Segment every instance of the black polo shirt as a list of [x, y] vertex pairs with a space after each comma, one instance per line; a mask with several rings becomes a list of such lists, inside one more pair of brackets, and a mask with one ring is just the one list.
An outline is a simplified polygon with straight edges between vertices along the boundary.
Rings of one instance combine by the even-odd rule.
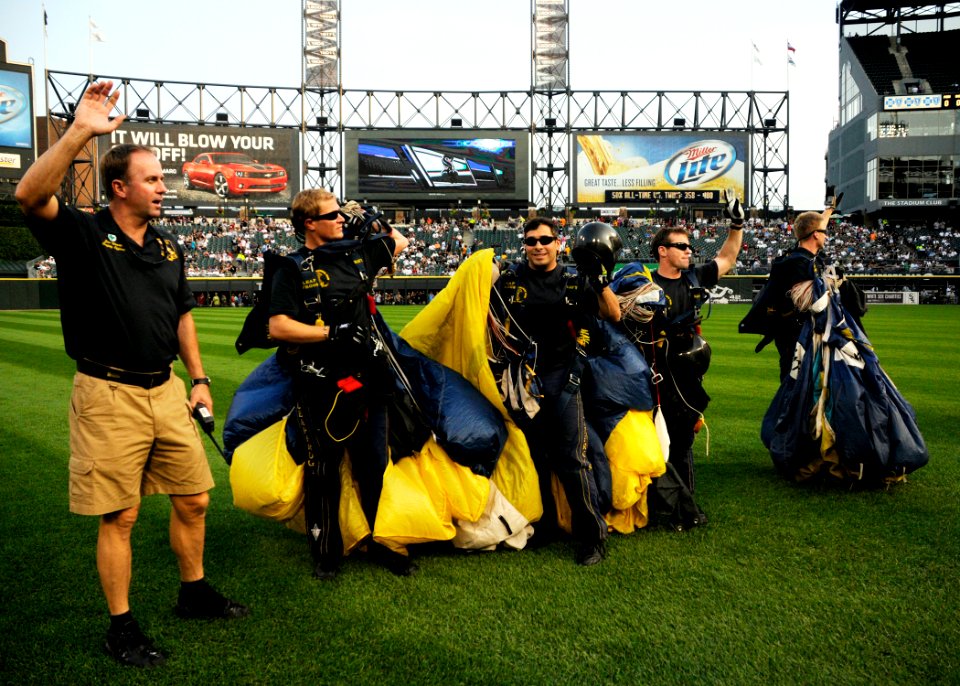
[[174, 239], [149, 224], [142, 248], [122, 232], [107, 208], [94, 215], [66, 206], [61, 200], [57, 219], [48, 222], [31, 216], [26, 221], [33, 235], [56, 260], [61, 319], [66, 353], [74, 359], [88, 359], [103, 364], [133, 371], [151, 372], [165, 369], [179, 354], [178, 328], [180, 317], [196, 305], [186, 280], [182, 251]]

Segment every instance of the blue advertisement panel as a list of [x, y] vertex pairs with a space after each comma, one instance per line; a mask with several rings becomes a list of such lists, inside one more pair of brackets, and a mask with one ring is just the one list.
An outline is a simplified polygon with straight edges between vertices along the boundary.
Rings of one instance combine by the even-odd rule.
[[160, 160], [164, 173], [168, 203], [186, 206], [243, 205], [268, 208], [289, 206], [293, 197], [300, 190], [299, 132], [295, 130], [281, 130], [268, 128], [188, 125], [168, 125], [125, 122], [118, 130], [99, 139], [99, 152], [101, 156], [112, 146], [125, 143], [143, 145], [153, 149]]
[[747, 197], [747, 181], [749, 173], [748, 135], [714, 132], [642, 132], [626, 133], [579, 134], [575, 136], [574, 163], [575, 202], [580, 204], [674, 202], [707, 204], [720, 201], [722, 189], [733, 187], [741, 199]]
[[0, 63], [0, 176], [19, 178], [34, 159], [34, 121], [30, 67]]

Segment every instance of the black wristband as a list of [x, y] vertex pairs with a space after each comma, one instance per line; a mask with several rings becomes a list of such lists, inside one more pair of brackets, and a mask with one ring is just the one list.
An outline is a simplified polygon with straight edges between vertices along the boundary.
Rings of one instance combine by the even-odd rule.
[[195, 378], [191, 380], [191, 387], [194, 387], [198, 385], [205, 385], [210, 386], [211, 382], [210, 378], [205, 376], [206, 377]]

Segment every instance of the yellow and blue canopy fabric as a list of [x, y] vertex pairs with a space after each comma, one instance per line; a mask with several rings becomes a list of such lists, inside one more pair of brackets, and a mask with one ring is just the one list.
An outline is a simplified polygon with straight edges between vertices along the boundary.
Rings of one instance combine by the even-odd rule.
[[458, 372], [477, 389], [499, 410], [507, 426], [507, 441], [491, 478], [505, 498], [529, 521], [537, 521], [543, 513], [536, 473], [524, 435], [513, 423], [501, 400], [499, 389], [488, 362], [487, 321], [493, 270], [493, 249], [485, 249], [475, 253], [460, 266], [445, 288], [411, 321], [400, 331], [400, 336], [416, 350]]

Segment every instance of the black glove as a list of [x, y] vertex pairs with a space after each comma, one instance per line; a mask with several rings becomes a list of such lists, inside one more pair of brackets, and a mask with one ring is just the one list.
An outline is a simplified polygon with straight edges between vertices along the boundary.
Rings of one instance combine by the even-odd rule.
[[334, 326], [329, 326], [328, 341], [347, 344], [362, 345], [366, 342], [367, 335], [363, 327], [353, 323], [345, 323]]
[[584, 249], [580, 250], [575, 250], [572, 255], [576, 263], [578, 272], [586, 276], [590, 279], [603, 273], [603, 266], [600, 261], [600, 258]]
[[724, 200], [726, 203], [724, 210], [725, 214], [731, 221], [734, 226], [742, 227], [745, 218], [745, 214], [741, 204], [737, 196], [734, 188], [727, 188], [724, 192]]
[[587, 281], [592, 290], [599, 295], [603, 290], [603, 289], [609, 285], [609, 277], [605, 274], [601, 273], [599, 274], [592, 274], [587, 276]]

